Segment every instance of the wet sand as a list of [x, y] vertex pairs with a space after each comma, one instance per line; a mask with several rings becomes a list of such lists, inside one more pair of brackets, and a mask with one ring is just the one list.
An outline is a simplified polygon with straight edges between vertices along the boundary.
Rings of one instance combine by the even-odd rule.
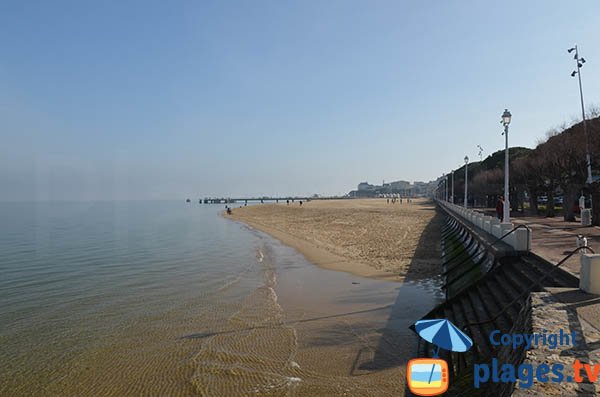
[[403, 283], [358, 277], [348, 273], [323, 269], [305, 260], [299, 252], [271, 238], [265, 238], [257, 252], [257, 260], [265, 272], [265, 285], [247, 298], [246, 303], [220, 330], [205, 337], [195, 336], [202, 346], [194, 359], [197, 367], [192, 380], [195, 390], [204, 396], [328, 396], [399, 396], [404, 392], [406, 362], [416, 354], [417, 337], [408, 327], [442, 299], [438, 285], [433, 281], [408, 281]]
[[[417, 336], [407, 328], [442, 300], [439, 284], [440, 256], [439, 238], [441, 218], [430, 201], [424, 200], [392, 204], [383, 199], [312, 201], [299, 206], [299, 202], [257, 205], [234, 209], [230, 217], [274, 237], [286, 246], [274, 244], [266, 251], [265, 262], [277, 257], [277, 281], [274, 288], [281, 311], [280, 320], [292, 334], [285, 334], [294, 341], [290, 343], [280, 341], [276, 345], [292, 347], [285, 353], [283, 372], [288, 386], [275, 389], [299, 396], [385, 396], [404, 395], [406, 363], [416, 355]], [[272, 353], [272, 348], [264, 345], [256, 354], [263, 357]], [[239, 385], [239, 380], [228, 379], [220, 384]], [[245, 389], [249, 392], [270, 395], [266, 390]], [[257, 365], [252, 370], [263, 373]], [[274, 340], [277, 334], [270, 334], [269, 339]]]
[[299, 206], [300, 202], [256, 205], [234, 209], [231, 217], [269, 234], [300, 252], [310, 261], [326, 269], [346, 271], [359, 276], [397, 281], [429, 279], [439, 274], [440, 248], [439, 244], [440, 216], [436, 215], [434, 203], [425, 199], [416, 199], [409, 203], [387, 203], [387, 199], [358, 199], [354, 200], [314, 200]]

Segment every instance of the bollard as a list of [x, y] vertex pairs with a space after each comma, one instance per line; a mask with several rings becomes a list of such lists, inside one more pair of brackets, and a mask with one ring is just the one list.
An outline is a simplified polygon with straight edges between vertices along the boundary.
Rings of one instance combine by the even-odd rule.
[[600, 254], [583, 254], [580, 258], [581, 267], [580, 270], [580, 283], [579, 288], [587, 293], [596, 294], [600, 294]]
[[591, 209], [582, 209], [581, 212], [581, 225], [584, 226], [591, 226]]
[[[588, 242], [587, 238], [580, 234], [579, 234], [576, 239], [576, 247], [579, 248], [584, 247], [588, 247]], [[586, 254], [587, 252], [587, 248], [586, 250], [585, 248], [580, 251], [581, 254]]]
[[526, 229], [521, 229], [516, 230], [513, 234], [514, 234], [513, 247], [516, 251], [529, 251], [531, 248], [531, 233]]
[[487, 233], [491, 233], [491, 222], [492, 218], [490, 217], [485, 217], [489, 219], [485, 219], [483, 224], [483, 228]]

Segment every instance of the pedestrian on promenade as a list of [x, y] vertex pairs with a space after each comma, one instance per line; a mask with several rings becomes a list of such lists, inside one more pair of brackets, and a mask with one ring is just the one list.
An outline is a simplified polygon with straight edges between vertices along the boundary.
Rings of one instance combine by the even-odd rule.
[[500, 219], [501, 222], [503, 222], [503, 216], [504, 210], [503, 212], [504, 206], [504, 201], [503, 196], [500, 196], [497, 202], [496, 207], [496, 212], [498, 219]]

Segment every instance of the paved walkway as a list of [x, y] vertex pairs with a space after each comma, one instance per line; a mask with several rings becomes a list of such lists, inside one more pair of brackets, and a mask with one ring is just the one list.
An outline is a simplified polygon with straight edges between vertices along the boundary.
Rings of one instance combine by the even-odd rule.
[[[566, 222], [559, 218], [531, 217], [525, 217], [521, 218], [512, 218], [514, 225], [525, 224], [532, 229], [532, 251], [536, 254], [544, 258], [553, 263], [557, 263], [566, 257], [565, 256], [576, 248], [576, 242], [577, 236], [581, 234], [588, 239], [588, 245], [596, 252], [600, 253], [600, 227], [586, 227], [577, 222]], [[575, 254], [561, 267], [579, 277], [580, 269], [580, 264], [579, 255]]]
[[[516, 225], [525, 224], [532, 229], [532, 252], [553, 263], [557, 263], [562, 260], [565, 256], [576, 248], [576, 238], [580, 234], [588, 238], [588, 244], [596, 253], [600, 253], [600, 227], [596, 226], [583, 226], [578, 222], [565, 222], [562, 216], [551, 218], [540, 216], [527, 216], [525, 217], [515, 217], [510, 220]], [[560, 267], [579, 277], [580, 269], [579, 255], [575, 255]], [[477, 209], [489, 216], [495, 214], [495, 209]]]
[[[582, 337], [577, 347], [572, 347], [560, 352], [535, 349], [528, 352], [528, 361], [551, 362], [562, 362], [569, 365], [577, 358], [583, 362], [597, 364], [600, 359], [600, 296], [586, 293], [578, 289], [558, 288], [548, 288], [549, 298], [558, 303], [553, 304], [551, 300], [539, 304], [537, 309], [532, 313], [534, 317], [534, 329], [536, 321], [540, 325], [536, 331], [553, 328], [579, 332]], [[562, 217], [551, 218], [539, 217], [512, 218], [514, 225], [525, 224], [532, 229], [532, 252], [553, 263], [557, 263], [576, 247], [576, 239], [579, 234], [587, 237], [589, 246], [600, 254], [600, 227], [585, 227], [577, 222], [565, 222]], [[538, 383], [536, 389], [544, 395], [600, 395], [600, 384], [571, 384], [550, 385]], [[580, 271], [580, 255], [576, 254], [561, 267], [579, 277]], [[554, 318], [558, 313], [565, 318], [560, 321]], [[530, 395], [526, 392], [517, 395]]]

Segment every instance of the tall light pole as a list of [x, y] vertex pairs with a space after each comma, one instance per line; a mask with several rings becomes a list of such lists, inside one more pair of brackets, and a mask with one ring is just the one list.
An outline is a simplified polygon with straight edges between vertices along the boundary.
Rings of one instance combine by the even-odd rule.
[[468, 167], [469, 157], [467, 156], [464, 157], [465, 165], [465, 180], [464, 187], [465, 185], [464, 200], [464, 208], [466, 209], [468, 206], [467, 200], [468, 188]]
[[441, 199], [445, 201], [447, 201], [447, 177], [445, 173], [443, 173], [442, 176], [442, 185], [443, 189], [442, 191], [442, 195]]
[[591, 160], [589, 149], [589, 143], [585, 111], [581, 77], [581, 73], [580, 69], [586, 61], [583, 57], [579, 57], [578, 49], [577, 45], [576, 45], [568, 50], [569, 54], [574, 51], [575, 53], [574, 58], [576, 62], [576, 69], [571, 74], [572, 77], [578, 76], [580, 96], [582, 115], [584, 134], [585, 139], [586, 143], [586, 155], [587, 175], [587, 179], [586, 183], [591, 185], [592, 181], [592, 177]]
[[446, 189], [446, 195], [445, 199], [447, 203], [449, 200], [449, 194], [448, 177], [450, 176], [446, 175], [445, 181]]
[[454, 203], [454, 170], [452, 170], [451, 175], [451, 201], [453, 205]]
[[510, 219], [509, 180], [509, 157], [508, 138], [509, 124], [510, 124], [512, 115], [506, 108], [502, 116], [502, 123], [504, 127], [505, 143], [505, 169], [504, 192], [503, 217], [503, 223], [510, 223]]

